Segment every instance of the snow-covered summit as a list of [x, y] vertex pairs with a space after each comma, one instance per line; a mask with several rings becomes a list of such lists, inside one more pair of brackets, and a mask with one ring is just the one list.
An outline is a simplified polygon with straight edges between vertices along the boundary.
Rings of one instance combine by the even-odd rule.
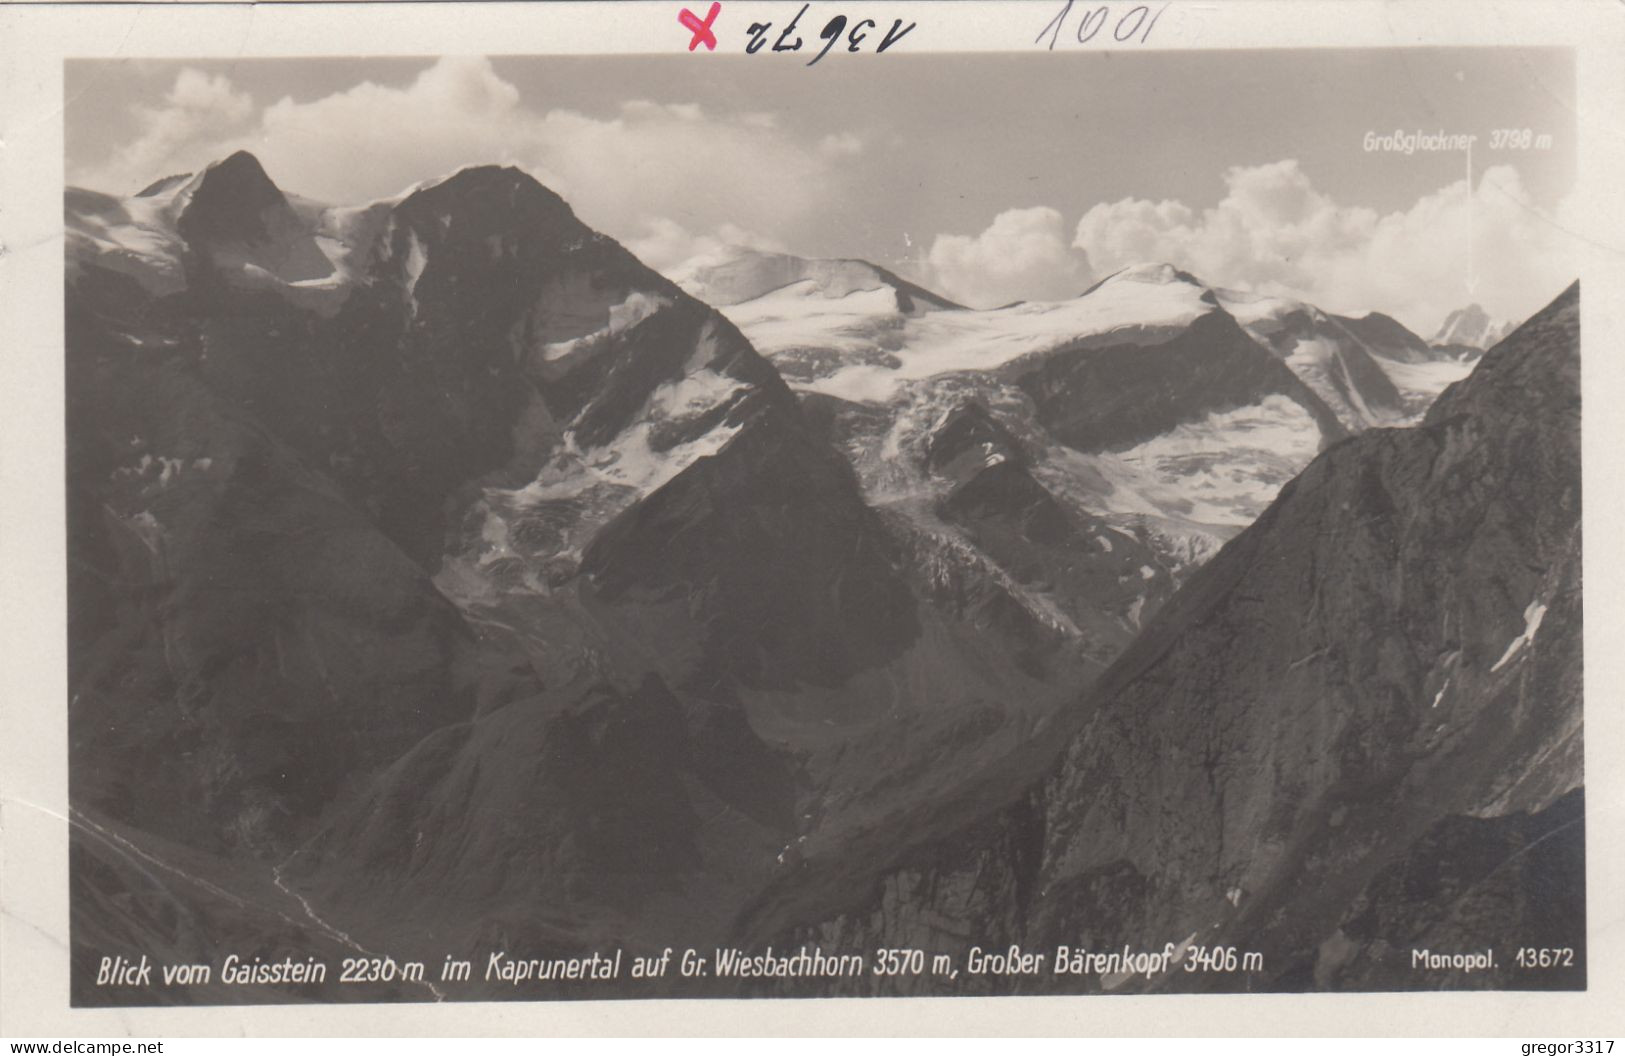
[[1183, 283], [1199, 286], [1204, 285], [1192, 275], [1168, 263], [1158, 262], [1144, 262], [1122, 268], [1099, 281], [1084, 293], [1115, 283], [1142, 283], [1156, 285], [1167, 285], [1177, 283]]
[[961, 308], [957, 304], [866, 261], [855, 259], [814, 259], [729, 244], [691, 259], [669, 272], [668, 277], [693, 296], [716, 307], [727, 307], [797, 286], [797, 295], [836, 300], [855, 293], [891, 290], [900, 311], [911, 312]]
[[847, 289], [808, 277], [754, 298], [721, 308], [797, 387], [859, 402], [886, 403], [910, 382], [957, 372], [996, 369], [1024, 356], [1091, 339], [1114, 340], [1170, 334], [1218, 308], [1211, 294], [1199, 283], [1168, 266], [1148, 266], [1118, 272], [1078, 297], [1054, 302], [1025, 302], [991, 310], [911, 311], [900, 306], [894, 285]]
[[69, 188], [65, 196], [69, 277], [89, 263], [132, 278], [152, 295], [164, 296], [187, 288], [186, 262], [188, 252], [205, 255], [225, 280], [237, 286], [273, 288], [308, 306], [332, 308], [356, 277], [379, 229], [378, 221], [399, 198], [350, 207], [337, 207], [280, 191], [251, 154], [238, 152], [199, 171], [168, 176], [125, 198], [87, 189]]
[[1513, 328], [1513, 324], [1509, 321], [1492, 318], [1487, 311], [1476, 302], [1449, 314], [1431, 340], [1432, 345], [1451, 346], [1462, 346], [1486, 350], [1505, 338]]

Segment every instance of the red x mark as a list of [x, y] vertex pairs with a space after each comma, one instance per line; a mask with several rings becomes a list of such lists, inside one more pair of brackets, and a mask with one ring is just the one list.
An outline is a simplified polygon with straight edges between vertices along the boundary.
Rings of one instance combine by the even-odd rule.
[[717, 41], [715, 34], [711, 31], [711, 26], [718, 16], [721, 6], [720, 2], [713, 2], [706, 17], [703, 21], [689, 10], [684, 8], [677, 19], [693, 32], [693, 36], [688, 47], [688, 51], [694, 51], [699, 44], [704, 43], [708, 50], [714, 51]]

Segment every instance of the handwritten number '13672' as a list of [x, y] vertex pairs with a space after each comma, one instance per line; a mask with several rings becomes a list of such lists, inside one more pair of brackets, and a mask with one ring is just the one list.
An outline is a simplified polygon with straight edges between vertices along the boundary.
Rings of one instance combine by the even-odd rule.
[[[847, 29], [848, 21], [846, 16], [838, 14], [829, 19], [818, 35], [825, 42], [823, 47], [807, 65], [814, 65], [826, 55]], [[804, 4], [797, 14], [781, 32], [772, 47], [773, 52], [799, 51], [803, 46], [803, 40], [796, 32], [801, 18], [807, 11], [811, 4]], [[879, 42], [876, 52], [883, 53], [915, 28], [916, 22], [904, 27], [901, 19], [897, 19]], [[752, 23], [748, 29], [749, 38], [745, 49], [748, 54], [755, 54], [766, 44], [767, 34], [772, 28], [771, 23]], [[856, 53], [868, 35], [864, 30], [877, 28], [875, 19], [864, 18], [853, 25], [852, 30], [847, 36], [848, 51]]]
[[[1123, 44], [1138, 38], [1139, 43], [1146, 44], [1157, 21], [1169, 5], [1165, 3], [1153, 13], [1147, 5], [1136, 5], [1129, 8], [1114, 20], [1110, 5], [1101, 5], [1083, 11], [1075, 32], [1077, 43], [1082, 44], [1091, 42], [1108, 24], [1112, 24], [1111, 39]], [[1033, 43], [1042, 43], [1048, 35], [1048, 49], [1053, 50], [1069, 15], [1074, 9], [1074, 0], [1067, 0], [1062, 9], [1043, 29]]]

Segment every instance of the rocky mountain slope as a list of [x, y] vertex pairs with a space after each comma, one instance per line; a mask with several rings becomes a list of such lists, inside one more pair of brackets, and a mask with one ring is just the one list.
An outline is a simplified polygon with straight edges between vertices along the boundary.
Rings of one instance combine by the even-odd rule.
[[1394, 319], [1376, 312], [1357, 318], [1329, 314], [1305, 302], [1220, 289], [1220, 302], [1258, 342], [1281, 356], [1287, 364], [1332, 410], [1351, 433], [1374, 427], [1407, 425], [1416, 422], [1444, 389], [1471, 371], [1471, 359], [1440, 354]]
[[[1585, 907], [1582, 828], [1578, 287], [1573, 287], [1490, 352], [1469, 379], [1450, 388], [1415, 429], [1370, 431], [1326, 451], [1250, 526], [1192, 578], [1066, 719], [1065, 749], [1049, 764], [1038, 751], [1011, 764], [1002, 807], [973, 814], [954, 832], [898, 850], [866, 883], [788, 889], [761, 899], [745, 928], [752, 937], [858, 947], [1001, 948], [1178, 951], [1238, 950], [1261, 959], [1226, 970], [984, 977], [972, 984], [989, 991], [1054, 990], [1564, 987], [1583, 985]], [[1475, 973], [1413, 965], [1413, 950], [1462, 955], [1494, 948], [1494, 963]], [[1523, 941], [1577, 951], [1568, 968], [1520, 967], [1514, 946]], [[824, 910], [825, 924], [798, 928], [779, 909], [803, 918]]]
[[774, 364], [809, 407], [826, 416], [874, 505], [907, 515], [925, 531], [942, 533], [934, 512], [941, 487], [918, 461], [936, 423], [973, 405], [1021, 442], [1029, 471], [1058, 504], [1150, 549], [1153, 587], [1136, 609], [1147, 617], [1164, 598], [1162, 571], [1176, 581], [1260, 512], [1278, 488], [1329, 442], [1378, 421], [1400, 421], [1402, 397], [1360, 343], [1346, 334], [1333, 379], [1293, 350], [1298, 336], [1277, 331], [1313, 316], [1335, 329], [1316, 309], [1275, 301], [1248, 307], [1255, 333], [1238, 326], [1234, 308], [1246, 295], [1229, 294], [1227, 303], [1195, 278], [1162, 264], [1126, 269], [1069, 301], [1019, 304], [987, 312], [960, 309], [872, 266], [849, 261], [806, 261], [739, 250], [675, 270], [674, 276], [698, 297], [711, 297]]
[[[1126, 616], [1086, 643], [1056, 610], [1015, 598], [1010, 572], [870, 507], [827, 431], [729, 322], [578, 221], [559, 197], [516, 170], [473, 167], [384, 201], [334, 208], [283, 194], [248, 154], [124, 198], [69, 192], [68, 335], [73, 797], [85, 820], [135, 844], [200, 852], [187, 871], [222, 889], [257, 870], [358, 934], [412, 944], [399, 922], [455, 920], [460, 942], [511, 919], [559, 948], [660, 934], [673, 918], [718, 935], [729, 906], [809, 847], [930, 795], [1026, 737], [1032, 723], [1127, 642]], [[986, 534], [1063, 540], [1088, 529], [1065, 512], [992, 509], [975, 489], [946, 512]], [[77, 872], [86, 913], [118, 905], [126, 869]], [[214, 942], [202, 930], [150, 936], [156, 949]], [[573, 905], [565, 928], [538, 925], [551, 904]], [[1125, 546], [1112, 587], [1143, 567]], [[86, 835], [84, 855], [118, 854]]]
[[[559, 198], [513, 170], [473, 169], [361, 210], [320, 210], [281, 195], [251, 156], [241, 155], [125, 203], [85, 194], [70, 199], [74, 239], [69, 293], [72, 532], [76, 551], [74, 740], [77, 800], [119, 822], [232, 854], [284, 855], [309, 838], [336, 804], [381, 794], [368, 786], [492, 713], [558, 751], [585, 710], [675, 706], [661, 678], [692, 689], [675, 723], [696, 742], [689, 774], [779, 828], [789, 828], [794, 765], [752, 733], [733, 687], [794, 685], [808, 677], [836, 683], [901, 651], [918, 633], [914, 599], [882, 550], [888, 545], [840, 459], [805, 426], [789, 390], [727, 323], [577, 221]], [[599, 826], [615, 810], [564, 774], [548, 774], [577, 799], [548, 817], [568, 831]], [[633, 739], [611, 770], [671, 761], [668, 742]], [[369, 823], [372, 844], [418, 838], [384, 819]], [[508, 594], [543, 602], [531, 621], [502, 608]], [[500, 824], [478, 802], [447, 823]], [[411, 792], [434, 804], [441, 790], [417, 784]]]
[[[1499, 870], [1494, 849], [1532, 845], [1577, 808], [1578, 703], [1547, 678], [1577, 622], [1577, 470], [1562, 387], [1572, 381], [1572, 309], [1559, 305], [1496, 350], [1413, 431], [1367, 428], [1415, 412], [1394, 366], [1432, 369], [1402, 332], [1281, 302], [1249, 304], [1164, 265], [1127, 269], [1072, 300], [974, 313], [863, 262], [731, 255], [679, 276], [722, 312], [649, 269], [524, 172], [477, 166], [361, 206], [331, 206], [284, 193], [248, 154], [123, 197], [70, 189], [66, 201], [71, 774], [76, 1000], [125, 1000], [86, 982], [106, 946], [204, 960], [227, 950], [375, 951], [433, 959], [520, 947], [540, 956], [813, 935], [866, 944], [974, 923], [974, 935], [1049, 937], [1109, 920], [1159, 935], [1207, 913], [1240, 936], [1275, 902], [1290, 869], [1365, 887], [1321, 905], [1286, 905], [1260, 933], [1277, 984], [1376, 985], [1399, 929], [1457, 936], [1521, 898], [1522, 875], [1567, 875], [1544, 852]], [[335, 994], [213, 988], [193, 1000], [284, 1000]], [[1419, 692], [1450, 721], [1427, 734], [1405, 709]], [[1341, 811], [1350, 841], [1317, 842], [1312, 820]], [[1474, 783], [1487, 758], [1506, 761], [1507, 787]], [[1533, 763], [1513, 751], [1538, 727], [1550, 735]], [[435, 986], [401, 985], [383, 996], [431, 1000]], [[1331, 953], [1303, 961], [1312, 929]], [[1358, 796], [1404, 787], [1405, 804]], [[1486, 670], [1486, 641], [1512, 640]]]

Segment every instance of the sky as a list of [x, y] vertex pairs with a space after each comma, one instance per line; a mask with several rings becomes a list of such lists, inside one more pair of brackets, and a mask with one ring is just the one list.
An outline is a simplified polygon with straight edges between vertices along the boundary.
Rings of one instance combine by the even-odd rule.
[[[841, 64], [810, 69], [768, 56], [461, 57], [405, 59], [85, 60], [69, 62], [65, 92], [68, 182], [127, 195], [162, 175], [194, 170], [236, 149], [251, 149], [283, 190], [341, 204], [375, 199], [472, 163], [518, 164], [564, 196], [582, 218], [663, 270], [732, 242], [808, 256], [866, 258], [973, 306], [1074, 296], [1097, 278], [1129, 263], [1166, 259], [1216, 285], [1296, 296], [1337, 312], [1385, 311], [1428, 337], [1448, 312], [1476, 299], [1495, 316], [1523, 319], [1573, 280], [1574, 80], [1572, 53], [1563, 49], [1503, 48], [841, 55]], [[1399, 130], [1478, 135], [1470, 162], [1463, 150], [1413, 154], [1365, 150], [1365, 136]], [[1492, 129], [1516, 128], [1551, 137], [1544, 149], [1490, 149]]]

